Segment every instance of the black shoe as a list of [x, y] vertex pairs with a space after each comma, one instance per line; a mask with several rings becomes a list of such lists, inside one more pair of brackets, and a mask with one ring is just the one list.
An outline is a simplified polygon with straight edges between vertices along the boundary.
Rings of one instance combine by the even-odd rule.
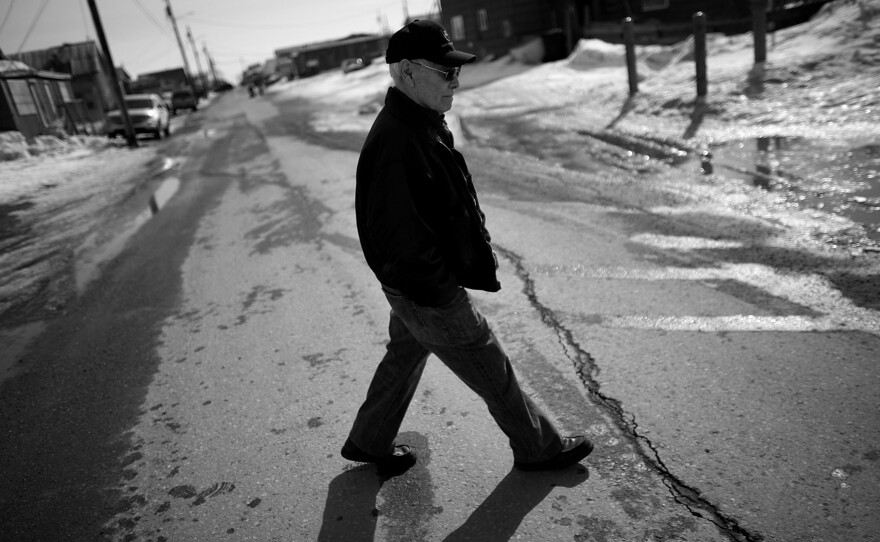
[[591, 442], [584, 436], [576, 436], [572, 437], [563, 437], [563, 449], [555, 456], [547, 460], [534, 463], [526, 463], [514, 462], [514, 467], [520, 470], [529, 471], [554, 470], [562, 469], [578, 463], [592, 452], [593, 446]]
[[393, 475], [401, 474], [416, 464], [416, 455], [409, 445], [395, 445], [393, 454], [386, 456], [375, 456], [367, 453], [360, 449], [349, 439], [345, 443], [341, 451], [341, 455], [346, 459], [351, 461], [376, 464], [378, 473]]

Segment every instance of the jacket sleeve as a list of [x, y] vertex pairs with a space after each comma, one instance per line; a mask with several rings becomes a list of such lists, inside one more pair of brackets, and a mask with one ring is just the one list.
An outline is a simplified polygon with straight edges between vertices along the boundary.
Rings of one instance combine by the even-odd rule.
[[369, 241], [373, 250], [379, 255], [383, 265], [380, 278], [388, 281], [387, 285], [398, 289], [418, 304], [429, 306], [440, 306], [451, 301], [460, 288], [453, 273], [442, 257], [437, 234], [432, 230], [419, 213], [410, 190], [405, 165], [398, 161], [380, 169], [372, 180], [367, 205]]

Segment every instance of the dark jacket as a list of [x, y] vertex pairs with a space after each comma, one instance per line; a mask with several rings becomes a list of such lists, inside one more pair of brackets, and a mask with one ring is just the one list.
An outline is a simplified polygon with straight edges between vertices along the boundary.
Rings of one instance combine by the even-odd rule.
[[436, 307], [451, 301], [461, 287], [497, 292], [501, 288], [496, 275], [496, 261], [471, 177], [463, 157], [454, 147], [452, 136], [440, 114], [418, 105], [396, 88], [389, 88], [385, 103], [365, 141], [357, 168], [356, 209], [358, 232], [366, 260], [382, 285], [397, 289], [418, 304]]

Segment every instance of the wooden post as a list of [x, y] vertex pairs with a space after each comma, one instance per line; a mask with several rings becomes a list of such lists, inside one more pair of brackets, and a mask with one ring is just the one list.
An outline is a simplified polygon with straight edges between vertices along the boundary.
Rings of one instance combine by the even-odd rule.
[[108, 74], [111, 80], [113, 89], [121, 114], [125, 126], [127, 143], [131, 147], [138, 147], [136, 136], [127, 109], [118, 76], [104, 32], [101, 20], [94, 0], [88, 0], [88, 3], [96, 30], [107, 64]]
[[636, 63], [635, 48], [634, 26], [631, 18], [627, 17], [623, 21], [624, 39], [625, 43], [630, 95], [638, 93], [638, 80]]
[[694, 37], [694, 52], [696, 72], [697, 100], [704, 100], [707, 94], [707, 80], [706, 57], [707, 53], [706, 48], [706, 15], [702, 12], [698, 12], [693, 15]]
[[565, 33], [567, 54], [569, 54], [573, 51], [574, 45], [573, 17], [572, 19], [573, 7], [571, 2], [567, 2], [564, 7], [564, 14], [563, 14]]
[[754, 59], [756, 64], [760, 64], [766, 62], [767, 50], [766, 38], [767, 32], [767, 0], [751, 0], [752, 19], [754, 47]]

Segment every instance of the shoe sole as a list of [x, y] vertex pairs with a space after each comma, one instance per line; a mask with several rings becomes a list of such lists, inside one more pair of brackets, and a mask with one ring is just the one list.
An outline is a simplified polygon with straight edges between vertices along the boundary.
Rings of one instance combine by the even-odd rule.
[[[416, 464], [417, 458], [415, 452], [408, 446], [406, 446], [407, 452], [402, 454], [397, 454], [387, 457], [375, 457], [359, 450], [354, 450], [344, 447], [341, 451], [342, 457], [350, 461], [376, 464], [378, 473], [387, 474], [398, 474], [404, 472]], [[404, 446], [398, 446], [399, 449]]]

